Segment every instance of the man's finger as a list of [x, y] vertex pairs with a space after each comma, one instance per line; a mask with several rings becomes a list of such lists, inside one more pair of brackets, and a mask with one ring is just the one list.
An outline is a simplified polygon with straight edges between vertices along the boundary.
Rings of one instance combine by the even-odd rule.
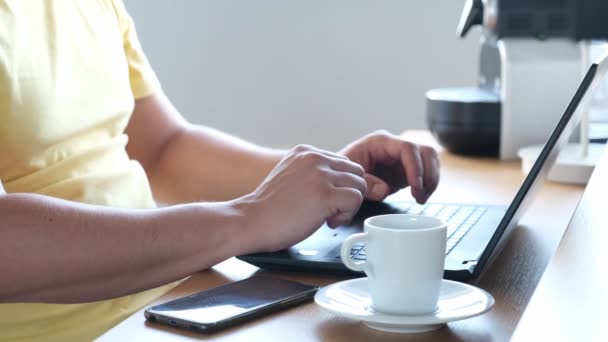
[[331, 181], [335, 187], [342, 188], [350, 188], [358, 190], [363, 197], [367, 191], [367, 183], [363, 178], [352, 173], [344, 172], [333, 171], [333, 173], [331, 177]]
[[420, 147], [420, 152], [424, 167], [424, 192], [425, 198], [424, 200], [425, 202], [436, 189], [438, 185], [440, 176], [439, 171], [439, 160], [437, 154], [433, 148], [425, 146]]
[[424, 171], [424, 167], [418, 146], [412, 143], [402, 142], [401, 159], [402, 165], [406, 174], [407, 180], [411, 188], [412, 196], [414, 196], [418, 202], [421, 202], [424, 191], [424, 183], [423, 179]]
[[333, 152], [317, 148], [313, 146], [311, 146], [307, 147], [314, 151], [325, 155], [332, 158], [343, 160], [347, 160], [349, 159], [345, 156], [338, 153]]
[[337, 160], [334, 160], [331, 165], [331, 168], [336, 171], [343, 172], [347, 172], [358, 176], [362, 178], [365, 176], [365, 172], [362, 166], [358, 164], [347, 159], [341, 159]]
[[335, 227], [335, 226], [349, 223], [359, 209], [363, 200], [363, 195], [358, 190], [351, 188], [336, 188], [332, 193], [332, 198], [330, 203], [334, 206], [331, 211], [335, 214], [327, 218], [327, 222], [330, 227]]
[[378, 177], [371, 174], [365, 174], [365, 180], [367, 184], [367, 191], [365, 197], [370, 200], [376, 201], [380, 201], [384, 200], [387, 196], [391, 194], [391, 187], [384, 181]]
[[325, 150], [320, 149], [310, 145], [301, 144], [301, 145], [296, 146], [293, 150], [296, 154], [298, 153], [302, 153], [311, 152], [320, 154], [334, 159], [347, 160], [349, 159], [346, 156], [333, 152]]

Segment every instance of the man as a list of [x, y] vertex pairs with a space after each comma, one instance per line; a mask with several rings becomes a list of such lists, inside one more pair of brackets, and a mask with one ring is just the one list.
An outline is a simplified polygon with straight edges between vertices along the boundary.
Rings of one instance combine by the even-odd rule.
[[[431, 148], [420, 147], [383, 132], [368, 135], [335, 154], [303, 145], [286, 152], [261, 148], [213, 130], [186, 123], [164, 95], [138, 43], [135, 30], [121, 0], [0, 0], [0, 303], [0, 340], [66, 341], [93, 339], [121, 320], [168, 291], [179, 280], [237, 254], [284, 249], [306, 238], [325, 221], [333, 227], [350, 221], [364, 197], [377, 201], [408, 185], [418, 202], [425, 202], [438, 185], [438, 159]], [[156, 208], [155, 200], [168, 206]]]

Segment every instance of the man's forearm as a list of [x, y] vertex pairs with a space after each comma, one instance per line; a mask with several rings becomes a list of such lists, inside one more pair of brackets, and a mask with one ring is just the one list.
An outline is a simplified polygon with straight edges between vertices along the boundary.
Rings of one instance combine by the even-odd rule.
[[157, 162], [147, 170], [157, 200], [168, 204], [201, 201], [219, 201], [237, 198], [254, 190], [281, 159], [285, 155], [283, 151], [273, 150], [260, 147], [231, 136], [206, 127], [188, 125], [179, 133], [174, 135], [161, 152]]
[[[0, 302], [35, 302], [68, 303], [101, 300], [120, 296], [151, 288], [174, 281], [211, 266], [235, 254], [250, 252], [239, 246], [253, 246], [252, 242], [247, 240], [247, 233], [241, 230], [241, 213], [231, 203], [196, 204], [153, 210], [124, 210], [79, 204], [36, 195], [22, 194], [0, 195], [0, 298]], [[240, 243], [233, 236], [241, 234]]]

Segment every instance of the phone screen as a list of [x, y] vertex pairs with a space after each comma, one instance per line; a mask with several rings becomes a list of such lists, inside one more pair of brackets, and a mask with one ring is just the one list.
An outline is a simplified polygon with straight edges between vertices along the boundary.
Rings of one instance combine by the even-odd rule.
[[280, 279], [268, 277], [257, 276], [251, 278], [185, 297], [153, 307], [147, 311], [151, 313], [203, 325], [213, 324], [251, 312], [270, 305], [292, 299], [303, 297], [317, 291], [317, 287]]

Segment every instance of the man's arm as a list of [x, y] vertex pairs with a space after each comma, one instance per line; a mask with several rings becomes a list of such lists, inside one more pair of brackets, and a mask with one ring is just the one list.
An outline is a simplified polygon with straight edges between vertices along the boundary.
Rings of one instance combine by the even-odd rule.
[[139, 210], [117, 209], [76, 203], [33, 194], [0, 194], [0, 302], [35, 302], [68, 303], [102, 300], [136, 292], [170, 282], [207, 268], [232, 256], [261, 251], [275, 251], [291, 246], [309, 236], [326, 220], [332, 227], [349, 222], [359, 207], [366, 191], [363, 168], [342, 156], [305, 146], [300, 146], [288, 152], [256, 190], [236, 200], [225, 202], [188, 204], [159, 209]]
[[168, 283], [209, 267], [233, 255], [248, 252], [242, 248], [248, 244], [235, 240], [235, 236], [254, 244], [253, 240], [248, 240], [237, 210], [229, 203], [184, 205], [156, 210], [124, 210], [80, 204], [32, 194], [1, 194], [0, 199], [0, 296], [0, 302], [39, 302], [70, 303], [101, 300], [121, 296]]
[[135, 109], [126, 131], [129, 137], [128, 152], [131, 158], [139, 161], [147, 172], [156, 200], [168, 204], [201, 201], [219, 201], [237, 198], [253, 191], [284, 156], [285, 152], [260, 147], [212, 129], [187, 123], [181, 116], [164, 94], [162, 92], [136, 101]]
[[[151, 182], [156, 199], [165, 203], [226, 200], [239, 197], [254, 190], [283, 156], [284, 152], [262, 148], [206, 127], [192, 125], [185, 121], [162, 92], [136, 101], [135, 110], [127, 129], [130, 140], [127, 150], [132, 158], [137, 160], [143, 165]], [[439, 180], [439, 163], [436, 152], [431, 148], [410, 143], [386, 132], [375, 132], [350, 144], [339, 153], [364, 167], [369, 192], [364, 195], [370, 200], [382, 200], [390, 194], [409, 185], [413, 195], [420, 204], [426, 202], [436, 188]]]

